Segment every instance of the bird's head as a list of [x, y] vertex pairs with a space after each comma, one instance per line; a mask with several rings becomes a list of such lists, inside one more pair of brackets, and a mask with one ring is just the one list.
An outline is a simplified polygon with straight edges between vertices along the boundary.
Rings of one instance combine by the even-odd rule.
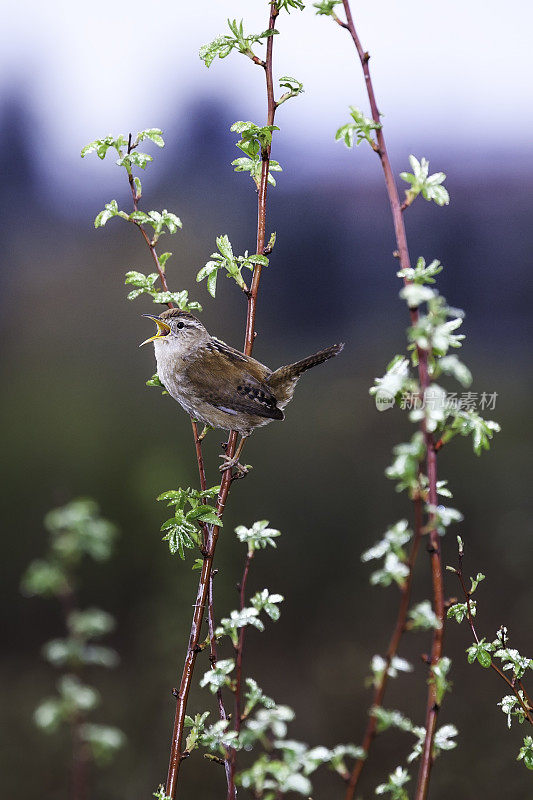
[[176, 308], [171, 308], [157, 316], [146, 314], [142, 315], [153, 320], [157, 326], [156, 334], [142, 342], [140, 346], [152, 341], [157, 352], [168, 354], [182, 354], [195, 348], [209, 338], [207, 330], [199, 320], [189, 313]]

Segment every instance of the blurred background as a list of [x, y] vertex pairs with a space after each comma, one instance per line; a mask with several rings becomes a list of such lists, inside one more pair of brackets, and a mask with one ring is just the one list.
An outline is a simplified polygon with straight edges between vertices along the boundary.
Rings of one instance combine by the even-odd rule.
[[[93, 675], [105, 701], [93, 718], [123, 728], [130, 743], [111, 766], [95, 775], [91, 798], [147, 798], [164, 777], [175, 702], [170, 694], [182, 666], [198, 574], [170, 555], [158, 532], [166, 511], [153, 500], [161, 491], [198, 482], [188, 419], [175, 403], [144, 384], [154, 370], [153, 352], [136, 347], [152, 330], [140, 314], [154, 312], [150, 300], [125, 301], [124, 271], [153, 269], [140, 236], [118, 219], [95, 232], [93, 217], [112, 197], [129, 209], [128, 185], [113, 160], [79, 159], [80, 147], [96, 137], [159, 126], [167, 143], [143, 176], [143, 208], [168, 208], [182, 217], [183, 231], [161, 243], [175, 254], [166, 268], [172, 289], [185, 289], [205, 306], [202, 318], [209, 330], [237, 347], [242, 343], [246, 304], [230, 282], [220, 279], [216, 303], [194, 279], [221, 233], [228, 233], [237, 253], [255, 247], [255, 197], [249, 177], [234, 173], [229, 162], [239, 155], [228, 127], [237, 119], [264, 120], [262, 72], [236, 54], [206, 70], [197, 57], [198, 47], [225, 30], [225, 17], [245, 17], [249, 31], [266, 28], [265, 2], [129, 2], [128, 8], [27, 0], [4, 10], [0, 54], [0, 159], [3, 471], [2, 505], [7, 557], [2, 558], [0, 615], [4, 632], [0, 679], [4, 720], [0, 752], [1, 796], [53, 800], [67, 795], [68, 737], [45, 737], [34, 728], [31, 712], [42, 697], [53, 693], [56, 675], [39, 654], [44, 641], [63, 632], [55, 602], [22, 598], [18, 589], [27, 563], [45, 552], [44, 513], [80, 495], [94, 497], [122, 532], [113, 560], [85, 568], [80, 602], [99, 605], [117, 616], [119, 628], [108, 640], [122, 655], [118, 669]], [[277, 231], [277, 245], [262, 281], [255, 357], [274, 367], [337, 341], [347, 342], [342, 357], [304, 376], [285, 422], [255, 433], [245, 451], [254, 472], [233, 487], [217, 554], [216, 612], [221, 617], [236, 605], [244, 552], [232, 528], [265, 518], [283, 533], [276, 551], [259, 553], [250, 576], [250, 591], [266, 587], [285, 596], [280, 623], [248, 636], [245, 668], [268, 693], [297, 712], [289, 735], [315, 745], [361, 740], [371, 695], [363, 684], [372, 654], [385, 651], [397, 608], [396, 591], [371, 588], [359, 553], [380, 538], [387, 525], [410, 513], [408, 502], [383, 475], [392, 446], [411, 435], [401, 411], [379, 414], [367, 390], [394, 354], [403, 350], [407, 316], [398, 294], [392, 224], [379, 163], [368, 147], [349, 152], [332, 138], [353, 104], [368, 110], [359, 68], [348, 34], [308, 10], [282, 17], [275, 43], [275, 73], [303, 80], [306, 94], [279, 109], [273, 155], [285, 167], [269, 196], [268, 231]], [[479, 631], [488, 638], [505, 622], [517, 648], [532, 653], [531, 397], [533, 203], [531, 145], [531, 6], [523, 1], [446, 3], [446, 11], [418, 0], [353, 9], [371, 62], [395, 173], [407, 168], [408, 153], [430, 158], [431, 171], [445, 170], [452, 204], [442, 210], [419, 199], [406, 215], [411, 254], [444, 262], [439, 288], [451, 304], [466, 309], [464, 359], [474, 372], [473, 391], [498, 393], [493, 417], [503, 425], [490, 453], [476, 459], [467, 440], [456, 441], [439, 456], [439, 467], [466, 519], [459, 529], [466, 543], [466, 571], [488, 575], [479, 592]], [[497, 703], [506, 688], [491, 674], [466, 663], [467, 629], [451, 624], [445, 637], [456, 691], [448, 697], [440, 721], [458, 725], [460, 746], [437, 763], [430, 796], [465, 800], [505, 796], [518, 800], [531, 796], [531, 774], [514, 761], [525, 730], [508, 730]], [[426, 672], [419, 655], [430, 647], [427, 634], [407, 635], [399, 653], [414, 662], [416, 674], [393, 681], [385, 704], [423, 723]], [[379, 738], [360, 787], [365, 798], [409, 752], [412, 738], [392, 733]], [[184, 766], [182, 797], [220, 798], [223, 775], [196, 755]], [[221, 432], [207, 438], [208, 482], [216, 483]], [[425, 553], [420, 553], [414, 600], [430, 596], [430, 578]], [[316, 798], [341, 796], [333, 775], [317, 779]], [[190, 710], [199, 711], [212, 702], [194, 681]], [[455, 530], [443, 543], [445, 564], [456, 562]], [[447, 596], [458, 594], [453, 576], [447, 576]]]

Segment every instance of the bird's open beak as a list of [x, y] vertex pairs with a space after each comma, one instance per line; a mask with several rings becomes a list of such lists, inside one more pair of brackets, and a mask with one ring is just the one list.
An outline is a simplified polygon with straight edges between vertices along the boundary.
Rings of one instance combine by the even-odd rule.
[[139, 346], [140, 347], [147, 343], [160, 339], [166, 336], [171, 330], [170, 326], [159, 318], [155, 316], [147, 314], [141, 315], [148, 318], [152, 320], [156, 323], [157, 327], [157, 331], [155, 335], [149, 338], [142, 342]]

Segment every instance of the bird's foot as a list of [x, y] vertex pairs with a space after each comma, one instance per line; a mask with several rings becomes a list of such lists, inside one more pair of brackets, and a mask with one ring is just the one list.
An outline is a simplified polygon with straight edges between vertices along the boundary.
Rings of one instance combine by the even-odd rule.
[[243, 478], [252, 468], [252, 466], [247, 464], [245, 465], [240, 464], [238, 460], [238, 456], [230, 457], [226, 455], [221, 455], [220, 458], [224, 460], [219, 469], [222, 473], [235, 467], [236, 471], [233, 477], [234, 479]]

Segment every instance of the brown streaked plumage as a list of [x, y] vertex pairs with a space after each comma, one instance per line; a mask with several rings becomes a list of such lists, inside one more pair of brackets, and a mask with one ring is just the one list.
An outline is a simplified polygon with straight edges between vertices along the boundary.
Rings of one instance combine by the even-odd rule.
[[159, 378], [171, 396], [193, 417], [210, 427], [238, 431], [242, 437], [236, 456], [220, 468], [225, 469], [236, 464], [245, 438], [256, 428], [284, 418], [283, 410], [292, 398], [297, 381], [304, 371], [339, 354], [345, 345], [337, 344], [295, 363], [272, 371], [252, 357], [248, 356], [210, 335], [200, 321], [192, 315], [178, 309], [169, 309], [158, 317], [146, 315], [155, 321], [158, 327], [157, 334], [144, 342], [153, 341]]

